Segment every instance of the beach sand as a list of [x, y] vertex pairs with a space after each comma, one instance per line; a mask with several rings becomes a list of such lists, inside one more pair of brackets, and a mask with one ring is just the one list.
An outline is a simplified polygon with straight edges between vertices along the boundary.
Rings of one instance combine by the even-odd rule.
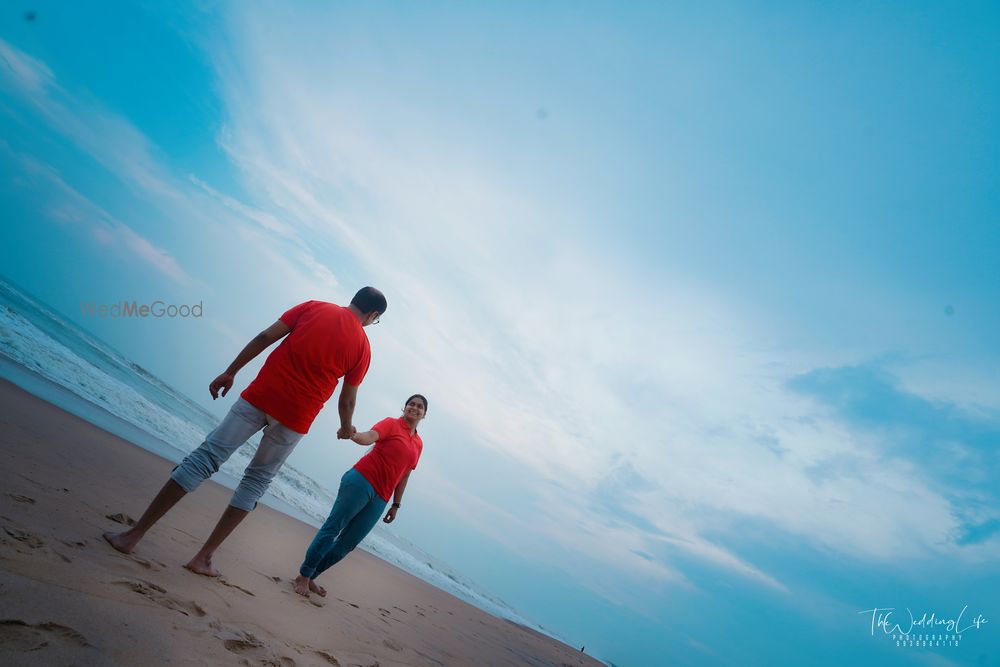
[[165, 481], [173, 464], [0, 380], [0, 665], [275, 665], [365, 666], [518, 665], [594, 666], [603, 664], [544, 635], [492, 616], [359, 549], [319, 579], [329, 590], [327, 598], [297, 596], [290, 584], [314, 531], [313, 527], [261, 505], [218, 551], [215, 563], [224, 572], [221, 579], [202, 578], [180, 567], [198, 549], [227, 503], [232, 492], [210, 481], [184, 499], [148, 535], [131, 557], [115, 552], [101, 537], [102, 531], [120, 529], [127, 516], [136, 517]]

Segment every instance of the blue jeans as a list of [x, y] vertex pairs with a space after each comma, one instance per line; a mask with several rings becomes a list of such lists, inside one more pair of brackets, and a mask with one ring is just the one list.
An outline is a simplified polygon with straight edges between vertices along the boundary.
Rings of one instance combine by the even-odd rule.
[[357, 546], [376, 524], [387, 504], [375, 491], [371, 484], [356, 470], [352, 468], [343, 475], [337, 497], [329, 516], [314, 538], [308, 549], [300, 571], [300, 575], [313, 579], [343, 558]]
[[186, 457], [171, 473], [171, 478], [187, 492], [192, 492], [206, 479], [215, 473], [226, 460], [254, 434], [263, 429], [263, 435], [259, 446], [230, 502], [231, 506], [251, 512], [303, 435], [293, 431], [242, 398], [238, 398], [222, 422], [208, 435], [203, 443]]

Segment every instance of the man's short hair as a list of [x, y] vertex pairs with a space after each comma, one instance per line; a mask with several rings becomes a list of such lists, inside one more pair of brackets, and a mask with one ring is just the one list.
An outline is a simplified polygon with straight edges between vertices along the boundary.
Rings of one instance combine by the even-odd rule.
[[380, 315], [385, 313], [387, 306], [387, 302], [385, 296], [377, 289], [370, 286], [366, 286], [359, 290], [351, 300], [351, 304], [357, 308], [363, 313], [368, 313], [376, 310]]

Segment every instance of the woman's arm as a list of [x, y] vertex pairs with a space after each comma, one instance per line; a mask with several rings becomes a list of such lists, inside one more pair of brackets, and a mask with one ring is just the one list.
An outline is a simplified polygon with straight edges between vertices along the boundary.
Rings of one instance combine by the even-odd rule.
[[383, 520], [386, 523], [391, 523], [395, 518], [397, 511], [401, 505], [401, 499], [405, 490], [410, 473], [408, 470], [401, 479], [394, 491], [393, 502], [391, 506]]
[[378, 432], [374, 430], [371, 430], [366, 432], [353, 434], [350, 439], [357, 444], [363, 446], [368, 446], [376, 442], [379, 438]]

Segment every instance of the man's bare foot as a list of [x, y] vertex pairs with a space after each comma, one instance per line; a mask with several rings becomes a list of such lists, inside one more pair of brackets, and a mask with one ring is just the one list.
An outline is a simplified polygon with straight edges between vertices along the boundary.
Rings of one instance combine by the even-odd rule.
[[131, 554], [142, 537], [142, 535], [134, 535], [132, 529], [118, 533], [108, 532], [103, 533], [104, 539], [114, 548], [118, 551], [125, 554]]
[[305, 576], [300, 575], [295, 578], [293, 583], [295, 592], [300, 595], [307, 598], [309, 597], [310, 585], [311, 581]]
[[218, 577], [222, 573], [212, 565], [210, 557], [205, 557], [197, 555], [184, 565], [185, 568], [197, 574], [212, 577]]
[[322, 597], [326, 597], [327, 593], [325, 588], [319, 585], [311, 578], [309, 581], [309, 590], [316, 593]]

